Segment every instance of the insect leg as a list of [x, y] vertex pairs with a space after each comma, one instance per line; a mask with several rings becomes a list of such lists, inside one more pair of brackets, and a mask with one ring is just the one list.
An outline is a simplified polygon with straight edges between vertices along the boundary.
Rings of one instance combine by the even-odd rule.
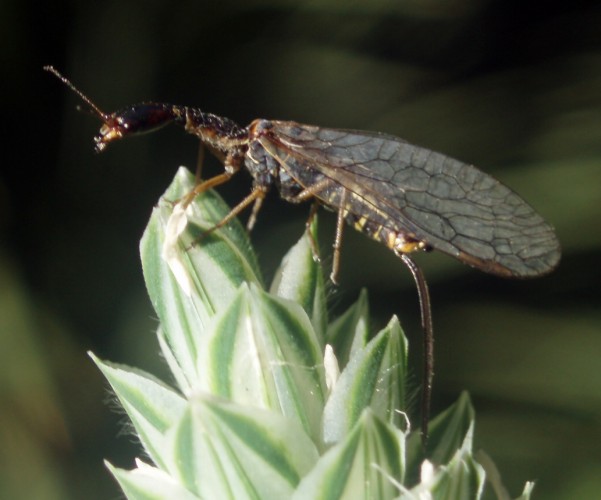
[[328, 186], [333, 184], [332, 179], [324, 178], [318, 182], [307, 188], [306, 188], [299, 193], [292, 197], [286, 198], [286, 200], [292, 203], [300, 203], [305, 201], [314, 196], [318, 193], [323, 190]]
[[233, 174], [228, 172], [225, 172], [205, 181], [198, 184], [183, 198], [181, 202], [185, 210], [195, 198], [202, 193], [214, 187], [227, 182], [231, 178]]
[[251, 232], [256, 222], [257, 216], [262, 206], [265, 195], [265, 194], [255, 199], [251, 214], [247, 223], [247, 231]]
[[260, 206], [263, 198], [266, 196], [267, 192], [264, 188], [254, 188], [252, 192], [230, 211], [223, 219], [213, 226], [205, 231], [205, 232], [190, 245], [190, 248], [195, 246], [203, 238], [214, 231], [222, 227], [228, 223], [250, 205], [254, 202], [255, 204]]
[[[322, 180], [303, 190], [294, 196], [286, 198], [286, 200], [292, 203], [300, 203], [315, 197], [317, 193], [332, 185], [332, 180], [325, 178]], [[317, 244], [310, 230], [310, 227], [320, 205], [319, 201], [315, 200], [311, 207], [310, 213], [305, 225], [309, 239], [313, 257], [316, 262], [320, 262], [319, 251]]]
[[405, 253], [397, 253], [403, 262], [409, 269], [413, 277], [417, 287], [420, 306], [421, 318], [421, 322], [424, 335], [423, 341], [424, 355], [422, 399], [421, 404], [422, 419], [421, 424], [421, 430], [422, 448], [426, 449], [428, 437], [428, 426], [434, 370], [434, 345], [433, 328], [430, 298], [428, 286], [424, 276], [421, 270], [413, 260]]
[[305, 224], [306, 232], [308, 236], [314, 262], [320, 262], [319, 251], [317, 243], [311, 231], [311, 226], [316, 214], [319, 207], [319, 202], [316, 200], [312, 203], [310, 211], [309, 216]]
[[206, 233], [211, 232], [225, 225], [226, 224], [238, 215], [252, 203], [254, 202], [256, 207], [256, 205], [260, 206], [268, 191], [263, 188], [254, 188], [253, 191], [231, 210], [229, 214], [223, 218], [220, 222], [216, 224], [210, 229]]
[[[225, 156], [222, 155], [217, 157], [223, 162], [225, 170], [223, 173], [213, 177], [196, 185], [181, 201], [184, 209], [188, 207], [195, 197], [208, 190], [229, 181], [232, 176], [240, 169], [241, 159], [239, 156], [232, 154], [228, 154]], [[201, 163], [204, 156], [204, 148], [202, 154], [199, 150], [199, 160]], [[199, 173], [197, 170], [197, 180], [199, 177]], [[213, 152], [213, 148], [208, 148]]]
[[330, 276], [330, 280], [337, 285], [337, 278], [340, 266], [340, 260], [342, 240], [344, 228], [344, 221], [346, 209], [345, 208], [348, 190], [342, 189], [340, 196], [339, 208], [337, 214], [337, 220], [335, 238], [333, 246], [333, 259], [332, 270]]

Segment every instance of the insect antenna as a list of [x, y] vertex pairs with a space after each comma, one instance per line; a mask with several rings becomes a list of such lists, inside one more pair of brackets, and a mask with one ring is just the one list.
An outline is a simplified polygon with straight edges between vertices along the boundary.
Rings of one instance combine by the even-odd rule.
[[[43, 69], [53, 74], [76, 94], [81, 98], [88, 107], [87, 111], [92, 114], [96, 115], [106, 124], [109, 120], [109, 116], [105, 113], [92, 101], [69, 80], [64, 76], [56, 69], [52, 65], [48, 65], [43, 67]], [[78, 105], [78, 109], [83, 111], [83, 109]]]

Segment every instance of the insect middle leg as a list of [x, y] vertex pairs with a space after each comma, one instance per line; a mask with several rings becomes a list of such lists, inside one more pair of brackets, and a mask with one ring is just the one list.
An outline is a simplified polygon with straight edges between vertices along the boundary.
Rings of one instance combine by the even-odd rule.
[[[197, 196], [210, 189], [229, 181], [234, 174], [239, 170], [241, 162], [240, 156], [229, 155], [225, 156], [219, 152], [211, 150], [223, 163], [226, 171], [203, 182], [199, 182], [180, 202], [184, 210], [190, 205]], [[193, 242], [192, 247], [203, 237], [225, 225], [238, 215], [251, 204], [254, 203], [251, 215], [247, 226], [248, 230], [252, 229], [258, 213], [269, 189], [259, 186], [254, 186], [252, 191], [220, 221], [209, 229], [204, 232], [197, 241]], [[201, 143], [201, 148], [199, 151], [199, 162], [197, 166], [197, 170], [196, 179], [199, 180], [204, 154], [204, 149]]]
[[[256, 222], [257, 217], [260, 210], [262, 206], [267, 191], [263, 189], [263, 194], [254, 198], [254, 203], [252, 209], [251, 214], [247, 222], [247, 231], [251, 232]], [[259, 191], [259, 188], [256, 188], [252, 191], [256, 190]]]
[[256, 218], [256, 212], [258, 212], [260, 206], [267, 193], [267, 189], [255, 187], [248, 196], [247, 196], [227, 214], [224, 218], [201, 234], [201, 236], [192, 243], [192, 247], [196, 245], [201, 239], [216, 230], [222, 227], [228, 223], [238, 215], [251, 204], [254, 203], [253, 210], [253, 214]]

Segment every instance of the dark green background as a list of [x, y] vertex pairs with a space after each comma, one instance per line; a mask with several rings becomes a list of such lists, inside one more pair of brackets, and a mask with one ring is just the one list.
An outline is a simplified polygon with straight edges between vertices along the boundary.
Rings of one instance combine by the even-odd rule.
[[[95, 118], [74, 111], [78, 99], [40, 67], [55, 64], [107, 112], [144, 99], [195, 105], [245, 124], [258, 117], [286, 119], [332, 127], [380, 130], [472, 163], [515, 188], [556, 227], [565, 254], [557, 273], [536, 281], [509, 281], [487, 276], [446, 257], [433, 254], [418, 256], [431, 285], [436, 336], [435, 412], [450, 404], [464, 388], [471, 393], [477, 413], [476, 444], [494, 458], [512, 495], [517, 496], [525, 480], [538, 480], [536, 499], [592, 498], [601, 492], [601, 313], [599, 309], [601, 184], [601, 10], [596, 2], [413, 0], [366, 1], [198, 1], [2, 2], [3, 155], [0, 182], [0, 498], [114, 498], [120, 495], [101, 460], [130, 469], [139, 450], [120, 414], [112, 411], [104, 382], [85, 354], [89, 348], [102, 357], [164, 374], [154, 336], [156, 322], [144, 291], [137, 246], [152, 207], [180, 164], [195, 166], [198, 142], [175, 129], [114, 145], [104, 155], [93, 155], [92, 138], [99, 126]], [[413, 363], [419, 363], [420, 335], [416, 294], [409, 273], [388, 250], [353, 231], [346, 231], [340, 287], [331, 293], [333, 315], [354, 300], [362, 286], [369, 289], [375, 327], [397, 313], [412, 343]], [[268, 277], [287, 248], [302, 234], [308, 207], [290, 207], [273, 195], [262, 213], [252, 237]], [[233, 204], [249, 189], [244, 174], [220, 191]], [[322, 246], [327, 253], [333, 234], [333, 215], [322, 214]], [[209, 163], [207, 174], [219, 172], [217, 164]]]

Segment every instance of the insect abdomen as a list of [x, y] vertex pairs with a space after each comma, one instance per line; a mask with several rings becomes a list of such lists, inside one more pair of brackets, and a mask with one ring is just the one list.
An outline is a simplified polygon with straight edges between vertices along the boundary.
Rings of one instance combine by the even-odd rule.
[[418, 240], [402, 232], [391, 229], [364, 216], [358, 216], [349, 212], [344, 210], [345, 221], [358, 231], [375, 240], [383, 244], [396, 253], [410, 253], [416, 251], [426, 251], [431, 249], [426, 242]]

